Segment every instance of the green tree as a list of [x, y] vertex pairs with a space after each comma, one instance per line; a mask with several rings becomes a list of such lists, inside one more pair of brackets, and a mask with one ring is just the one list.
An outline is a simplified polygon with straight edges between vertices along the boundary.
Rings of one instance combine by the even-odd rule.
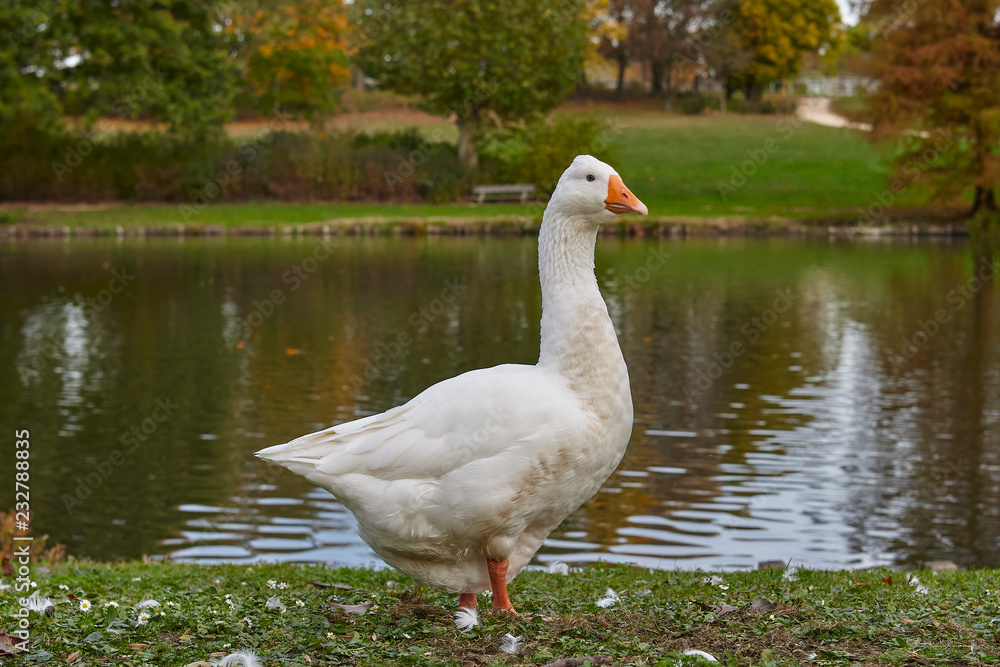
[[794, 76], [798, 71], [803, 53], [810, 51], [830, 52], [838, 49], [843, 38], [839, 10], [835, 0], [741, 0], [738, 4], [736, 27], [743, 49], [751, 54], [749, 64], [734, 76], [734, 84], [743, 89], [748, 99], [759, 97], [766, 85], [775, 80]]
[[142, 114], [167, 125], [178, 135], [200, 138], [219, 129], [230, 114], [234, 69], [222, 36], [222, 16], [216, 3], [181, 0], [161, 2], [87, 2], [83, 0], [50, 0], [33, 4], [15, 0], [0, 7], [0, 30], [4, 31], [0, 54], [0, 120], [18, 119], [26, 125], [50, 127], [66, 112], [84, 111], [87, 122], [109, 114], [124, 118]]
[[928, 187], [937, 199], [954, 198], [970, 188], [975, 191], [972, 212], [997, 210], [995, 191], [1000, 181], [1000, 0], [926, 0], [900, 5], [890, 0], [873, 0], [866, 19], [873, 26], [871, 72], [879, 85], [869, 96], [874, 140], [890, 145], [896, 155], [897, 181], [906, 185], [919, 183]]
[[61, 47], [58, 28], [52, 26], [53, 11], [60, 8], [53, 3], [47, 12], [44, 5], [26, 0], [11, 0], [0, 4], [0, 94], [0, 136], [27, 127], [48, 127], [58, 121], [60, 112], [59, 101], [53, 89], [52, 73], [57, 72], [55, 65], [56, 55]]
[[356, 22], [360, 67], [383, 85], [402, 93], [420, 95], [427, 110], [440, 115], [454, 115], [459, 129], [459, 159], [465, 168], [474, 169], [478, 162], [474, 141], [479, 125], [490, 117], [500, 121], [531, 120], [553, 109], [578, 80], [588, 46], [586, 8], [583, 0], [510, 0], [502, 4], [488, 0], [463, 0], [446, 4], [432, 0], [372, 0], [362, 7], [363, 13]]
[[69, 33], [73, 40], [70, 50], [78, 56], [78, 61], [65, 73], [68, 98], [85, 102], [90, 119], [111, 113], [122, 118], [148, 114], [153, 120], [168, 124], [172, 133], [197, 139], [220, 130], [223, 123], [231, 118], [235, 71], [222, 34], [223, 15], [217, 2], [193, 0], [99, 3], [71, 0], [62, 19], [70, 23]]

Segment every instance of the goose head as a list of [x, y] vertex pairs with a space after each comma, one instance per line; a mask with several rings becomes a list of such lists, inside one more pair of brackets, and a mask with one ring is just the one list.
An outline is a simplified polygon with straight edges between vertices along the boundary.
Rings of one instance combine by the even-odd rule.
[[611, 220], [617, 215], [630, 212], [647, 215], [648, 209], [625, 185], [621, 178], [611, 166], [589, 155], [578, 155], [560, 178], [550, 200], [550, 206], [555, 203], [562, 212], [597, 224]]

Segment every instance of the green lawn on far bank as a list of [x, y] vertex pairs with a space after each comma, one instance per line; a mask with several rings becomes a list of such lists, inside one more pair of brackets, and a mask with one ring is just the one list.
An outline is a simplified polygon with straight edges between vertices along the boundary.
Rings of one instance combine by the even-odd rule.
[[[144, 665], [200, 665], [242, 647], [259, 653], [262, 665], [545, 665], [564, 658], [599, 656], [592, 664], [672, 666], [706, 664], [683, 650], [707, 651], [725, 665], [996, 665], [1000, 660], [1000, 576], [993, 570], [933, 573], [878, 570], [835, 572], [770, 570], [730, 573], [652, 571], [624, 566], [596, 566], [564, 573], [524, 572], [510, 587], [517, 609], [535, 617], [483, 612], [478, 625], [463, 633], [454, 624], [456, 596], [416, 587], [393, 570], [328, 569], [290, 565], [204, 566], [155, 563], [98, 564], [72, 561], [48, 569], [35, 565], [31, 576], [39, 593], [55, 604], [49, 613], [28, 612], [29, 652], [6, 658], [3, 664]], [[0, 592], [4, 631], [15, 630], [19, 594], [11, 587]], [[523, 642], [516, 654], [503, 653], [499, 646], [508, 632]], [[488, 597], [480, 595], [480, 606], [488, 607]], [[596, 602], [611, 597], [606, 609]]]
[[[858, 206], [869, 207], [885, 185], [887, 171], [880, 156], [861, 132], [802, 123], [793, 117], [757, 116], [680, 116], [603, 107], [573, 112], [609, 121], [612, 162], [634, 193], [648, 205], [651, 216], [776, 216], [821, 219], [856, 219]], [[431, 205], [368, 203], [293, 204], [272, 202], [251, 203], [123, 205], [109, 207], [73, 206], [0, 206], [0, 214], [9, 221], [24, 220], [45, 224], [104, 228], [189, 223], [208, 225], [247, 225], [302, 224], [349, 218], [484, 218], [502, 216], [539, 216], [540, 206], [514, 203]], [[903, 192], [902, 202], [911, 203], [919, 193]]]

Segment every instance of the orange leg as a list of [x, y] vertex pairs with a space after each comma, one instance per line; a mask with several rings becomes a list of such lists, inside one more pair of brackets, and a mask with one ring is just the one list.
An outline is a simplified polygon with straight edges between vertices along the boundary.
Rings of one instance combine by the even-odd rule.
[[500, 561], [487, 560], [488, 569], [493, 595], [493, 605], [494, 609], [503, 609], [515, 614], [517, 613], [514, 609], [510, 601], [507, 590], [506, 581], [506, 576], [509, 564], [508, 560]]
[[477, 606], [477, 597], [475, 593], [461, 593], [459, 599], [459, 608], [466, 608], [475, 609]]

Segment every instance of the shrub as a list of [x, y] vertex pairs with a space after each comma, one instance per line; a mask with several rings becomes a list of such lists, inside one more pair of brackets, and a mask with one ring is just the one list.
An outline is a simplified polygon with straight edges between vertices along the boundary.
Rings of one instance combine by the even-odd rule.
[[477, 180], [481, 182], [516, 183], [526, 182], [534, 184], [541, 195], [551, 193], [560, 175], [577, 155], [589, 154], [606, 161], [612, 160], [611, 151], [615, 139], [620, 131], [610, 124], [584, 119], [559, 119], [553, 122], [539, 122], [510, 127], [490, 128], [479, 137], [477, 147], [483, 159], [483, 165]]
[[796, 98], [782, 93], [769, 93], [763, 95], [760, 101], [752, 102], [748, 101], [745, 108], [747, 113], [775, 114], [786, 115], [795, 113], [798, 105]]
[[710, 112], [710, 111], [719, 109], [719, 100], [717, 95], [706, 95], [699, 91], [689, 91], [676, 96], [674, 102], [677, 108], [683, 113], [689, 115], [696, 115]]
[[275, 132], [237, 140], [224, 137], [195, 143], [157, 133], [123, 134], [27, 131], [7, 138], [0, 147], [0, 199], [63, 201], [170, 201], [199, 203], [267, 199], [303, 201], [313, 200], [448, 201], [458, 198], [470, 184], [461, 172], [453, 145], [427, 142], [414, 130], [373, 135], [338, 133], [320, 137], [305, 133]]

